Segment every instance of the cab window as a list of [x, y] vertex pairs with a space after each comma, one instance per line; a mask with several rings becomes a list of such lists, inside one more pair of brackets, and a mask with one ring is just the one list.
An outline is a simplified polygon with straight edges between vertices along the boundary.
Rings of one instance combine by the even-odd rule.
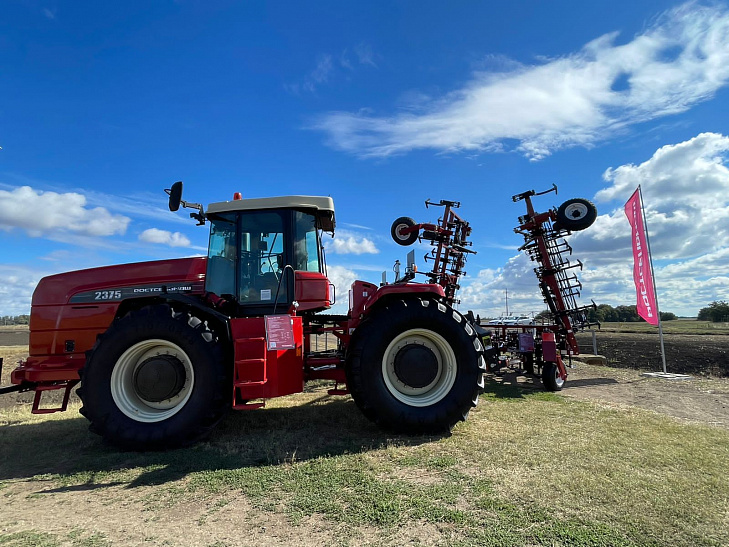
[[319, 233], [316, 227], [315, 216], [297, 211], [296, 210], [295, 218], [294, 269], [302, 271], [321, 272], [319, 249]]

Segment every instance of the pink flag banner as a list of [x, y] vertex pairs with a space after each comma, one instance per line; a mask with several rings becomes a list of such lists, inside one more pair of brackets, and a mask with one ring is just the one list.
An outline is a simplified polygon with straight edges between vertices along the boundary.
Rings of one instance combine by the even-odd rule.
[[637, 297], [637, 312], [645, 321], [652, 325], [658, 325], [658, 312], [651, 270], [649, 250], [644, 227], [642, 205], [640, 193], [640, 189], [637, 189], [625, 205], [625, 213], [632, 227], [632, 245], [634, 261], [633, 274]]

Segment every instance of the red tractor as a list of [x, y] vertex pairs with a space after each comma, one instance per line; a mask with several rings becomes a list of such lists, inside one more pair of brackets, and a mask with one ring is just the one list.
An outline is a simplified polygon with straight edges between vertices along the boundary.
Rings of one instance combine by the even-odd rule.
[[[322, 314], [333, 305], [332, 286], [327, 278], [321, 236], [336, 227], [332, 198], [296, 196], [235, 200], [203, 206], [183, 201], [181, 181], [168, 190], [170, 210], [176, 211], [180, 205], [197, 210], [189, 216], [210, 226], [209, 256], [111, 266], [49, 276], [41, 280], [33, 295], [30, 328], [30, 356], [12, 372], [12, 386], [1, 391], [35, 391], [33, 413], [65, 411], [71, 388], [80, 382], [81, 413], [89, 419], [91, 430], [113, 445], [132, 450], [161, 449], [187, 445], [205, 436], [230, 409], [241, 410], [262, 407], [266, 399], [301, 392], [306, 381], [326, 378], [336, 383], [330, 394], [350, 394], [364, 414], [383, 428], [406, 433], [443, 433], [469, 414], [483, 386], [486, 353], [472, 320], [452, 308], [469, 245], [470, 226], [453, 212], [454, 202], [440, 202], [447, 210], [438, 224], [418, 224], [407, 218], [396, 220], [392, 234], [400, 244], [412, 243], [420, 234], [434, 245], [431, 283], [412, 283], [414, 269], [393, 284], [376, 285], [362, 281], [353, 282], [349, 297], [349, 312], [342, 316]], [[57, 408], [40, 408], [43, 391], [65, 389], [64, 402]], [[337, 343], [320, 351], [312, 341], [325, 332], [336, 337]]]

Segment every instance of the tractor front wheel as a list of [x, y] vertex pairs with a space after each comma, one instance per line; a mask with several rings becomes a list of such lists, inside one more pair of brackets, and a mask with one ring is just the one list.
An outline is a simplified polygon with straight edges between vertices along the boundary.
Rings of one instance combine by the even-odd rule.
[[164, 449], [188, 445], [205, 435], [222, 417], [229, 407], [230, 387], [221, 349], [215, 334], [203, 321], [186, 311], [176, 311], [165, 304], [133, 311], [115, 322], [99, 339], [87, 357], [86, 366], [81, 370], [82, 384], [78, 392], [83, 402], [81, 413], [91, 421], [90, 429], [103, 437], [105, 441], [124, 449], [137, 450]]
[[385, 429], [407, 433], [438, 433], [449, 431], [455, 423], [465, 419], [471, 408], [476, 405], [483, 382], [485, 363], [482, 353], [483, 347], [474, 329], [462, 315], [445, 304], [426, 299], [408, 298], [391, 302], [374, 313], [355, 332], [347, 362], [348, 386], [356, 403], [366, 416]]

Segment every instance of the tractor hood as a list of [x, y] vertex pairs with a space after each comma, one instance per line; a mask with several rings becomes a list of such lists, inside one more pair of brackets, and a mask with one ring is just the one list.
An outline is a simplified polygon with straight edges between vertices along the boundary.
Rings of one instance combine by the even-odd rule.
[[75, 271], [44, 277], [35, 289], [32, 300], [32, 306], [105, 301], [151, 295], [165, 291], [171, 292], [202, 293], [203, 289], [207, 259], [202, 257], [125, 264]]

